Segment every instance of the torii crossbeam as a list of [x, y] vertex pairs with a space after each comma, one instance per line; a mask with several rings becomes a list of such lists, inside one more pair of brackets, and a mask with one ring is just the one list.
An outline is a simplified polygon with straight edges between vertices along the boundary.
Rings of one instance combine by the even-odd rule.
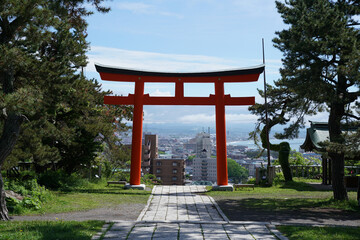
[[[251, 105], [255, 104], [255, 97], [233, 97], [224, 94], [224, 83], [254, 82], [258, 80], [259, 76], [264, 70], [264, 65], [248, 68], [224, 71], [208, 72], [182, 73], [158, 72], [142, 71], [117, 68], [95, 65], [96, 69], [100, 74], [102, 80], [129, 82], [135, 82], [135, 92], [126, 96], [104, 96], [104, 104], [123, 105], [134, 105], [133, 119], [132, 140], [130, 180], [130, 185], [135, 186], [140, 185], [141, 171], [142, 135], [143, 117], [143, 105], [211, 105], [215, 106], [216, 111], [216, 129], [217, 163], [217, 182], [218, 186], [228, 186], [228, 181], [227, 160], [226, 139], [225, 106], [234, 105]], [[148, 93], [144, 95], [144, 82], [175, 83], [175, 97], [150, 97]], [[215, 89], [215, 94], [208, 97], [184, 97], [184, 83], [214, 83]]]

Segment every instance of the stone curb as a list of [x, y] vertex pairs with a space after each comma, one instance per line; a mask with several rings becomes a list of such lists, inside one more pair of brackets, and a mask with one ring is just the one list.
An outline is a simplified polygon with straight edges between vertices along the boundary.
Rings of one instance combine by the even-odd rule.
[[100, 239], [102, 234], [105, 233], [106, 233], [107, 229], [109, 228], [110, 224], [109, 222], [106, 222], [103, 226], [101, 230], [102, 231], [94, 235], [91, 239], [92, 240], [98, 240]]
[[266, 226], [270, 231], [272, 233], [279, 239], [282, 240], [289, 240], [289, 239], [281, 234], [281, 232], [276, 229], [275, 225], [273, 225], [267, 224]]
[[343, 227], [356, 228], [360, 227], [360, 224], [354, 225], [347, 225], [335, 224], [317, 223], [290, 223], [274, 222], [270, 222], [271, 225], [275, 225], [276, 226], [280, 225], [289, 226], [303, 226], [320, 227]]
[[229, 221], [230, 224], [243, 225], [269, 225], [271, 224], [270, 222], [266, 222], [250, 221]]
[[146, 205], [142, 211], [141, 212], [137, 219], [137, 221], [138, 221], [142, 220], [145, 215], [145, 214], [147, 211], [153, 198], [156, 187], [156, 185], [155, 185], [152, 190], [151, 195], [150, 195]]
[[214, 199], [210, 196], [208, 196], [212, 203], [216, 208], [216, 209], [223, 219], [227, 222], [229, 222], [229, 219], [227, 217], [222, 211]]

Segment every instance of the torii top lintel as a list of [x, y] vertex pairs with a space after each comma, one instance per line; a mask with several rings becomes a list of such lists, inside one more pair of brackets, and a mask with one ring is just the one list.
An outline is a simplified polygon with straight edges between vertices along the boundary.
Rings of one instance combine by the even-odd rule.
[[[219, 89], [221, 84], [223, 90], [223, 83], [250, 82], [257, 81], [259, 76], [264, 70], [265, 65], [261, 65], [254, 67], [231, 70], [208, 72], [192, 72], [186, 73], [164, 72], [156, 72], [135, 70], [120, 68], [108, 67], [95, 64], [96, 69], [99, 73], [102, 80], [112, 81], [135, 82], [136, 85], [141, 83], [143, 93], [143, 84], [146, 82], [171, 82], [175, 83], [175, 97], [151, 97], [147, 94], [139, 93], [143, 95], [142, 102], [143, 105], [216, 105], [216, 90], [215, 94], [208, 97], [184, 97], [184, 83], [215, 83], [215, 90]], [[130, 105], [134, 104], [134, 98], [137, 93], [135, 85], [135, 94], [129, 94], [129, 96], [104, 96], [104, 104], [126, 105]], [[223, 95], [224, 99], [223, 105], [252, 105], [256, 102], [254, 97], [232, 97], [229, 95]]]
[[252, 82], [258, 80], [258, 76], [262, 73], [264, 69], [264, 65], [260, 65], [255, 67], [231, 70], [222, 71], [206, 72], [191, 72], [187, 73], [167, 72], [155, 72], [135, 70], [117, 68], [95, 65], [96, 69], [100, 74], [102, 80], [117, 81], [134, 82], [138, 81], [151, 82], [184, 82], [205, 83], [209, 83], [218, 81], [225, 82]]

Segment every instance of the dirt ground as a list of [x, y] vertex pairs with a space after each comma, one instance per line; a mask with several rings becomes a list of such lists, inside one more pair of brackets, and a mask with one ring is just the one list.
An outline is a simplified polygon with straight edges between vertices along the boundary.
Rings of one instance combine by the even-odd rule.
[[101, 208], [84, 211], [64, 213], [52, 214], [41, 215], [21, 216], [17, 216], [15, 215], [11, 216], [11, 220], [18, 221], [43, 220], [73, 220], [77, 221], [94, 220], [101, 220], [110, 221], [119, 220], [132, 221], [136, 220], [142, 210], [145, 206], [145, 204], [122, 204], [115, 207], [109, 208]]

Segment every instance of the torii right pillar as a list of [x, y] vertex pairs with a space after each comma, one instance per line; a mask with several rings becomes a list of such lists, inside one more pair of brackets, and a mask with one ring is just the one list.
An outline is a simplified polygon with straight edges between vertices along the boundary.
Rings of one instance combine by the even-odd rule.
[[225, 100], [224, 87], [224, 83], [220, 81], [215, 82], [215, 89], [216, 103], [215, 107], [216, 119], [216, 140], [217, 162], [217, 190], [233, 190], [232, 186], [228, 184], [227, 158], [226, 139], [226, 131], [225, 108]]

